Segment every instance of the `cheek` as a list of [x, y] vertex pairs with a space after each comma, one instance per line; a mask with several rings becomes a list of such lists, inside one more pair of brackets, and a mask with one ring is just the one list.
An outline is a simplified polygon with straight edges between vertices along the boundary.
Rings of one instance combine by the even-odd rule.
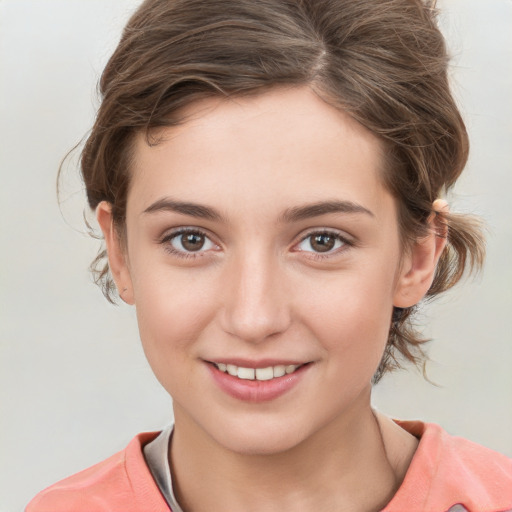
[[393, 274], [379, 269], [366, 268], [366, 270], [341, 274], [338, 279], [332, 279], [322, 287], [308, 287], [312, 291], [302, 302], [304, 311], [307, 311], [309, 327], [315, 334], [325, 352], [339, 364], [343, 365], [349, 373], [366, 366], [372, 375], [379, 363], [388, 338], [392, 306]]
[[167, 380], [183, 371], [190, 371], [190, 363], [194, 356], [194, 342], [210, 321], [214, 310], [211, 300], [211, 295], [203, 279], [193, 273], [174, 272], [168, 266], [148, 265], [144, 269], [139, 267], [134, 274], [133, 284], [138, 323], [141, 340], [147, 358], [155, 373], [164, 386], [168, 388]]

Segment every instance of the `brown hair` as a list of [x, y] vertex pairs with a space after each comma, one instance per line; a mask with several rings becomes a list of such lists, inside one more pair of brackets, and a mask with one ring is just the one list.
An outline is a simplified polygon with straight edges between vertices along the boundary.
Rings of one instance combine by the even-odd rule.
[[[230, 96], [256, 94], [280, 85], [308, 85], [333, 106], [346, 112], [384, 141], [387, 148], [387, 170], [384, 177], [386, 185], [397, 199], [403, 245], [425, 235], [433, 201], [454, 184], [467, 161], [468, 139], [464, 124], [451, 95], [447, 75], [448, 60], [444, 40], [436, 24], [436, 13], [432, 2], [413, 0], [146, 0], [129, 20], [118, 46], [104, 70], [100, 83], [102, 101], [95, 124], [82, 152], [81, 167], [90, 207], [94, 210], [100, 201], [108, 201], [112, 206], [114, 222], [119, 234], [123, 234], [132, 142], [135, 133], [143, 131], [151, 144], [150, 129], [180, 123], [179, 109], [201, 98], [214, 95]], [[483, 242], [478, 222], [473, 217], [451, 214], [440, 214], [448, 227], [448, 245], [441, 257], [428, 297], [432, 297], [452, 287], [467, 269], [480, 268], [484, 255]], [[387, 347], [374, 381], [378, 381], [385, 372], [400, 366], [400, 357], [418, 364], [424, 360], [423, 340], [410, 321], [414, 308], [394, 309]], [[103, 248], [91, 268], [108, 299], [112, 301], [115, 291]]]

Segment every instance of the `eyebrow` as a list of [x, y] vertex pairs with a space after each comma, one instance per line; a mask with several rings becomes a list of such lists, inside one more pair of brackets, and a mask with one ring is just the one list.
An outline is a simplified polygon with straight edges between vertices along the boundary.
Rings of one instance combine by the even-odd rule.
[[351, 201], [341, 200], [332, 200], [328, 201], [324, 201], [308, 204], [287, 209], [280, 217], [278, 221], [285, 223], [295, 222], [331, 213], [364, 214], [374, 217], [374, 215], [371, 211], [359, 204]]
[[224, 219], [222, 215], [213, 208], [195, 203], [178, 201], [167, 198], [162, 198], [153, 203], [147, 208], [145, 209], [143, 213], [152, 213], [166, 211], [174, 212], [198, 218], [201, 218], [216, 221], [223, 221]]
[[[331, 213], [364, 214], [374, 217], [374, 214], [369, 210], [361, 205], [351, 201], [339, 200], [331, 200], [307, 204], [286, 209], [281, 215], [278, 220], [279, 223], [291, 223]], [[216, 221], [221, 221], [226, 222], [226, 219], [215, 209], [207, 206], [191, 202], [184, 202], [175, 200], [168, 198], [163, 198], [156, 201], [143, 211], [144, 214], [166, 211], [174, 212], [189, 216]]]

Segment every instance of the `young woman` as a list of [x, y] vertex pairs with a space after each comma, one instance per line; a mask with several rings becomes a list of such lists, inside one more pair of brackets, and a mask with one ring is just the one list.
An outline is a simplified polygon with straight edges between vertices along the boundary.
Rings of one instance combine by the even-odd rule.
[[133, 15], [101, 78], [103, 102], [82, 154], [82, 170], [90, 207], [95, 211], [107, 246], [93, 266], [108, 298], [116, 295], [136, 309], [142, 345], [155, 375], [173, 398], [174, 427], [160, 433], [138, 435], [123, 452], [40, 493], [26, 511], [206, 511], [255, 510], [493, 512], [512, 510], [512, 462], [504, 456], [447, 434], [437, 425], [394, 421], [371, 409], [371, 386], [403, 359], [422, 364], [422, 339], [410, 322], [417, 304], [452, 287], [466, 270], [482, 265], [483, 249], [477, 221], [451, 212], [443, 196], [459, 177], [468, 156], [467, 134], [447, 84], [445, 44], [436, 25], [433, 7], [418, 0], [218, 0], [148, 0]]

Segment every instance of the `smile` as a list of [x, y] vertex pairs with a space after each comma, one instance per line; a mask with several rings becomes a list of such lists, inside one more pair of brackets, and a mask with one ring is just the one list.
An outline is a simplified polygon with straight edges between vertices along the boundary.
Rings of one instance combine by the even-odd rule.
[[253, 403], [264, 402], [276, 399], [289, 392], [298, 385], [313, 366], [313, 362], [293, 364], [290, 362], [286, 364], [276, 364], [272, 365], [270, 361], [254, 363], [239, 361], [246, 366], [232, 364], [238, 361], [222, 362], [205, 361], [213, 379], [221, 391], [236, 399]]
[[294, 373], [301, 365], [282, 365], [270, 366], [263, 368], [251, 368], [239, 366], [233, 364], [215, 363], [213, 364], [221, 371], [237, 378], [245, 380], [251, 380], [266, 381], [281, 377]]

